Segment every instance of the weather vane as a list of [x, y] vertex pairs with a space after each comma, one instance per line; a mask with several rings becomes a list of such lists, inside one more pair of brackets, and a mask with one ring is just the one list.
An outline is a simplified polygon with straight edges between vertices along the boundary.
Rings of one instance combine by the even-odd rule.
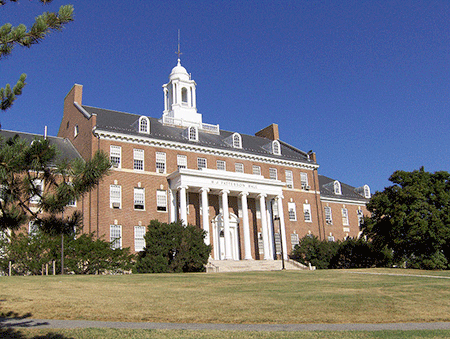
[[178, 55], [178, 59], [180, 59], [180, 55], [182, 54], [180, 51], [180, 29], [178, 29], [178, 51], [175, 53]]

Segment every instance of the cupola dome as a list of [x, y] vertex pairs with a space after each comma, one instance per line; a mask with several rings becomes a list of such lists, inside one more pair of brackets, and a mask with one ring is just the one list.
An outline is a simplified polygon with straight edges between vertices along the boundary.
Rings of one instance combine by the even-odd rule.
[[171, 72], [169, 78], [171, 80], [176, 78], [177, 79], [183, 80], [185, 81], [190, 80], [190, 77], [186, 69], [182, 66], [181, 65], [180, 59], [178, 59], [178, 63], [177, 66], [174, 67]]

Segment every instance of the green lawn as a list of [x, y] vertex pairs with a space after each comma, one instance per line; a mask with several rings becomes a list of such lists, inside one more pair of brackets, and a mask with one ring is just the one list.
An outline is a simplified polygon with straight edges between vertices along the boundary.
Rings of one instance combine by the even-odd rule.
[[[450, 277], [450, 273], [393, 269], [377, 269], [373, 270], [334, 270], [261, 272], [206, 274], [167, 274], [108, 276], [60, 276], [0, 277], [0, 309], [2, 313], [14, 312], [20, 315], [30, 313], [32, 318], [51, 319], [74, 319], [143, 322], [254, 323], [354, 323], [421, 322], [450, 321], [450, 279], [439, 279], [427, 277], [403, 276], [399, 274], [443, 276]], [[152, 333], [150, 337], [161, 338], [171, 337], [180, 338], [202, 337], [187, 331], [142, 331], [126, 337], [143, 338]], [[382, 332], [347, 333], [343, 338], [383, 338]], [[280, 338], [316, 338], [317, 332], [309, 332], [301, 335], [284, 332]], [[246, 333], [245, 338], [271, 338], [270, 334], [252, 333]], [[436, 334], [431, 331], [426, 331], [433, 338], [450, 337], [450, 332], [446, 331]], [[393, 275], [354, 274], [350, 272], [388, 273]], [[221, 338], [222, 332], [211, 333], [204, 337]], [[81, 334], [75, 338], [88, 338], [90, 334]], [[113, 337], [116, 332], [111, 332], [106, 337]], [[414, 338], [409, 336], [397, 338]]]

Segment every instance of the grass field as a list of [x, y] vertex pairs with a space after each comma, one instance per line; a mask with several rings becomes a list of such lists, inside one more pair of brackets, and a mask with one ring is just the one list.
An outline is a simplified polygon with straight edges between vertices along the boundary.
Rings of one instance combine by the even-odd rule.
[[[32, 318], [49, 319], [78, 319], [111, 321], [152, 322], [245, 323], [365, 323], [450, 321], [450, 279], [436, 279], [424, 275], [450, 277], [450, 273], [393, 269], [377, 269], [373, 270], [337, 270], [258, 272], [210, 274], [170, 274], [107, 276], [56, 276], [0, 277], [0, 310], [3, 314], [14, 312], [20, 315], [30, 313]], [[153, 330], [151, 337], [164, 338], [168, 332]], [[440, 331], [447, 336], [437, 336], [428, 331], [432, 338], [450, 337], [450, 331]], [[350, 332], [345, 338], [366, 338], [361, 332], [357, 337]], [[183, 336], [174, 336], [179, 330], [166, 337], [192, 338], [187, 334]], [[397, 275], [354, 274], [356, 273], [385, 273]], [[293, 338], [292, 334], [284, 333], [281, 338]], [[210, 338], [222, 338], [210, 332]], [[315, 338], [314, 336], [294, 337], [299, 338]], [[246, 332], [246, 338], [255, 338]], [[107, 337], [115, 337], [111, 332]]]

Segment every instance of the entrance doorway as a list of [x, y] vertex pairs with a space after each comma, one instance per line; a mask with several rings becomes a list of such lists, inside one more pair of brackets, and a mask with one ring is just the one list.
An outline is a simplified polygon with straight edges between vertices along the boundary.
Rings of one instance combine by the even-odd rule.
[[[213, 225], [213, 236], [214, 258], [217, 260], [224, 260], [226, 255], [225, 250], [225, 238], [223, 222], [223, 218], [222, 214], [218, 214], [212, 221]], [[229, 234], [231, 246], [231, 256], [233, 260], [240, 260], [239, 255], [239, 221], [238, 217], [234, 214], [230, 212], [229, 219]]]

